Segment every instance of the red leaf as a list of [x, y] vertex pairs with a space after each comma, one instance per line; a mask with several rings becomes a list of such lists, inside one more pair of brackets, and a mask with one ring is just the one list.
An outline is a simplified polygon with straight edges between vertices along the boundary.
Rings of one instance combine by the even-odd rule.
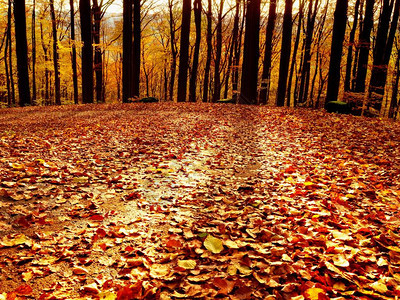
[[18, 294], [16, 295], [29, 295], [31, 294], [33, 290], [32, 289], [28, 284], [25, 284], [20, 286], [14, 291]]
[[178, 248], [182, 247], [182, 245], [181, 241], [174, 239], [169, 239], [166, 244], [166, 247], [174, 248]]
[[105, 218], [101, 215], [97, 214], [93, 215], [89, 218], [89, 219], [93, 221], [103, 221], [104, 219]]

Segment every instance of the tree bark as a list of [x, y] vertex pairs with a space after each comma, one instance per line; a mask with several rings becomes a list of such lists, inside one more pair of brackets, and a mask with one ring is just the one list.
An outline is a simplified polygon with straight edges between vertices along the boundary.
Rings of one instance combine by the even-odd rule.
[[132, 11], [132, 0], [123, 0], [123, 61], [122, 65], [123, 69], [122, 84], [122, 100], [125, 104], [130, 101], [132, 96], [132, 62], [133, 64], [132, 57]]
[[14, 7], [15, 29], [16, 48], [17, 62], [18, 81], [19, 99], [19, 106], [26, 106], [31, 104], [30, 89], [29, 84], [28, 61], [27, 41], [26, 28], [25, 1], [26, 0], [14, 0]]
[[78, 105], [78, 88], [77, 67], [77, 58], [75, 40], [75, 17], [74, 4], [74, 0], [70, 0], [70, 10], [71, 30], [71, 47], [72, 55], [71, 59], [73, 79], [73, 91], [74, 103]]
[[48, 66], [49, 62], [48, 51], [48, 49], [45, 43], [43, 33], [43, 26], [41, 21], [40, 25], [41, 41], [41, 42], [44, 55], [45, 73], [45, 84], [44, 95], [45, 105], [49, 105], [50, 103], [49, 84], [49, 74], [50, 72], [47, 66]]
[[261, 83], [261, 87], [259, 100], [260, 104], [267, 104], [269, 98], [270, 80], [270, 75], [272, 59], [272, 50], [273, 46], [272, 42], [276, 19], [276, 12], [277, 0], [271, 0], [269, 6], [269, 12], [266, 31], [265, 47], [262, 76]]
[[243, 55], [243, 60], [241, 84], [241, 90], [239, 98], [239, 103], [244, 104], [257, 104], [258, 68], [259, 46], [260, 9], [260, 0], [247, 0], [247, 8], [245, 28], [245, 35]]
[[196, 96], [197, 76], [198, 68], [199, 56], [201, 37], [201, 19], [202, 5], [201, 0], [195, 0], [194, 3], [194, 13], [196, 33], [196, 37], [193, 56], [192, 70], [190, 78], [189, 91], [189, 101], [192, 102], [196, 102]]
[[96, 102], [99, 103], [104, 103], [103, 92], [103, 70], [102, 51], [100, 45], [100, 37], [101, 23], [102, 15], [101, 8], [99, 5], [98, 0], [93, 0], [93, 17], [94, 21], [93, 28], [93, 40], [95, 45], [94, 50], [94, 66], [95, 80]]
[[204, 78], [203, 93], [203, 102], [208, 102], [209, 86], [209, 77], [211, 65], [212, 43], [212, 0], [208, 0], [207, 22], [207, 33], [206, 37], [207, 49], [206, 59], [205, 72]]
[[359, 52], [357, 72], [355, 88], [355, 92], [361, 93], [365, 92], [365, 84], [368, 66], [368, 62], [370, 49], [370, 34], [373, 27], [373, 20], [374, 0], [366, 0], [365, 15], [362, 32], [360, 33], [359, 48]]
[[140, 94], [140, 79], [141, 57], [141, 0], [133, 0], [133, 57], [133, 61], [132, 78], [133, 82], [132, 91], [132, 96], [135, 98], [139, 98]]
[[80, 0], [80, 9], [81, 29], [81, 33], [83, 45], [82, 50], [82, 103], [93, 103], [93, 58], [92, 35], [92, 26], [91, 15], [90, 0]]
[[287, 89], [287, 82], [289, 66], [291, 50], [292, 30], [292, 8], [293, 4], [292, 0], [285, 0], [285, 8], [283, 24], [282, 41], [279, 74], [278, 84], [277, 99], [277, 106], [284, 106]]
[[224, 0], [221, 0], [220, 3], [217, 21], [216, 28], [216, 41], [215, 50], [214, 73], [214, 91], [212, 100], [215, 102], [220, 99], [221, 88], [220, 69], [222, 50], [222, 16], [223, 10]]
[[176, 31], [175, 21], [173, 13], [173, 4], [174, 4], [173, 0], [168, 0], [169, 14], [169, 21], [171, 45], [171, 72], [169, 86], [169, 101], [173, 101], [174, 90], [176, 73], [177, 53], [176, 39], [175, 35]]
[[189, 66], [189, 40], [190, 30], [191, 8], [191, 0], [183, 0], [182, 15], [181, 35], [180, 50], [179, 69], [178, 80], [178, 89], [177, 102], [186, 102], [187, 86], [187, 77]]
[[36, 104], [36, 97], [37, 99], [36, 90], [36, 11], [35, 13], [36, 7], [36, 0], [33, 0], [31, 26], [32, 54], [32, 99], [31, 101], [33, 105]]
[[343, 49], [343, 44], [347, 20], [347, 16], [348, 0], [337, 0], [336, 5], [334, 16], [334, 20], [332, 37], [329, 69], [328, 78], [327, 94], [326, 96], [325, 103], [332, 101], [336, 101], [338, 96], [340, 81], [340, 70], [341, 60]]
[[57, 31], [55, 14], [54, 5], [54, 0], [50, 0], [50, 9], [52, 24], [53, 49], [53, 63], [54, 67], [55, 87], [55, 104], [57, 105], [61, 105], [60, 84], [59, 66], [58, 59], [58, 44]]
[[352, 65], [353, 55], [353, 50], [355, 39], [355, 34], [357, 29], [359, 12], [360, 0], [356, 0], [354, 14], [353, 23], [352, 28], [350, 33], [348, 49], [347, 50], [346, 71], [344, 87], [344, 91], [346, 91], [346, 92], [351, 90]]

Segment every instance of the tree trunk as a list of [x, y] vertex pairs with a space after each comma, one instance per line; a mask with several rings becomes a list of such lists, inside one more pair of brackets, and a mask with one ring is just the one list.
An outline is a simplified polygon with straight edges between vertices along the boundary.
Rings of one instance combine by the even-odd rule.
[[72, 65], [73, 83], [73, 87], [74, 103], [78, 105], [78, 88], [77, 67], [77, 58], [75, 40], [75, 17], [74, 4], [74, 0], [70, 0], [70, 10], [71, 30], [71, 41], [72, 59], [71, 63]]
[[212, 43], [212, 1], [208, 0], [207, 22], [207, 33], [206, 37], [207, 49], [206, 60], [203, 90], [203, 102], [208, 102], [209, 84], [209, 77], [211, 65]]
[[54, 6], [54, 0], [50, 0], [50, 9], [52, 24], [53, 49], [53, 63], [54, 67], [55, 85], [55, 104], [57, 105], [61, 105], [60, 84], [59, 66], [58, 61], [58, 43], [56, 23], [55, 13]]
[[37, 93], [36, 88], [36, 11], [35, 13], [36, 5], [36, 0], [33, 0], [31, 26], [32, 54], [32, 100], [31, 100], [33, 105], [36, 104]]
[[96, 102], [99, 103], [104, 103], [103, 92], [103, 70], [102, 51], [100, 45], [100, 36], [101, 24], [102, 14], [101, 9], [98, 3], [98, 0], [93, 0], [93, 17], [94, 21], [93, 28], [93, 40], [95, 45], [94, 54], [94, 70], [95, 76], [96, 82], [95, 80]]
[[235, 67], [232, 70], [232, 98], [234, 103], [237, 103], [239, 94], [238, 90], [239, 76], [239, 68], [241, 55], [242, 43], [242, 38], [244, 27], [246, 11], [246, 8], [245, 1], [243, 1], [243, 9], [242, 18], [237, 41], [234, 46], [235, 50], [234, 49], [235, 54], [233, 63]]
[[140, 94], [140, 79], [141, 57], [141, 5], [140, 0], [133, 0], [133, 53], [132, 78], [133, 82], [132, 91], [132, 97], [139, 98]]
[[292, 8], [293, 4], [292, 0], [285, 0], [285, 9], [283, 23], [282, 42], [280, 62], [279, 73], [278, 85], [277, 98], [277, 106], [284, 106], [287, 89], [287, 82], [289, 66], [291, 50], [292, 30]]
[[44, 55], [45, 75], [45, 86], [44, 95], [45, 105], [49, 105], [50, 104], [49, 85], [49, 74], [50, 72], [48, 68], [49, 59], [48, 54], [48, 49], [45, 43], [43, 33], [43, 26], [41, 22], [40, 24], [41, 42]]
[[12, 5], [11, 0], [9, 0], [8, 3], [7, 21], [6, 44], [4, 52], [4, 57], [6, 76], [7, 86], [8, 106], [10, 107], [15, 104], [15, 95], [13, 78], [12, 69], [12, 47], [11, 32], [12, 28], [11, 23], [12, 25], [11, 15]]
[[[302, 23], [304, 15], [304, 1], [302, 0], [300, 3], [298, 17], [299, 17], [296, 35], [295, 41], [293, 49], [292, 60], [289, 75], [287, 91], [287, 100], [286, 104], [289, 108], [290, 107], [291, 101], [291, 92], [292, 80], [294, 71], [296, 68], [296, 61], [298, 48], [299, 46], [300, 38]], [[294, 96], [294, 106], [296, 106], [297, 99]], [[312, 1], [313, 0], [309, 0], [311, 4]]]
[[[379, 112], [381, 110], [386, 83], [388, 66], [391, 54], [398, 23], [400, 4], [400, 0], [396, 0], [393, 8], [393, 3], [389, 4], [387, 0], [385, 0], [383, 6], [376, 36], [376, 41], [373, 58], [373, 65], [370, 82], [368, 106], [371, 106]], [[393, 14], [390, 26], [390, 31], [389, 28], [390, 18], [393, 10]]]
[[222, 17], [224, 1], [225, 0], [221, 0], [219, 9], [217, 22], [216, 27], [216, 44], [214, 48], [215, 50], [214, 74], [214, 85], [213, 102], [215, 102], [220, 99], [221, 87], [220, 71], [220, 67], [222, 51]]
[[313, 38], [315, 22], [319, 1], [315, 0], [314, 7], [312, 9], [312, 1], [310, 0], [309, 4], [309, 8], [307, 20], [307, 25], [305, 41], [304, 50], [303, 62], [303, 66], [301, 71], [299, 92], [298, 101], [301, 103], [305, 103], [308, 98], [308, 93], [310, 78], [310, 71], [312, 55], [311, 54], [311, 49]]
[[373, 18], [374, 4], [374, 0], [366, 0], [365, 15], [362, 32], [360, 33], [359, 48], [359, 52], [357, 72], [355, 88], [355, 92], [361, 93], [365, 92], [365, 84], [368, 66], [368, 62], [370, 49], [370, 34], [373, 27]]
[[194, 50], [193, 57], [192, 70], [190, 78], [189, 91], [189, 101], [192, 102], [196, 102], [196, 94], [197, 76], [198, 68], [199, 56], [201, 37], [201, 19], [202, 5], [201, 0], [195, 0], [194, 3], [194, 13], [196, 33], [196, 37]]
[[171, 66], [170, 68], [171, 72], [169, 86], [169, 101], [173, 101], [174, 89], [176, 73], [177, 51], [175, 32], [176, 32], [175, 20], [174, 18], [173, 11], [174, 1], [172, 0], [168, 0], [169, 16], [169, 22], [170, 36], [171, 54], [172, 58], [171, 59]]
[[82, 103], [93, 103], [93, 58], [92, 35], [92, 26], [91, 15], [90, 0], [80, 0], [80, 9], [81, 29], [81, 33], [83, 45], [82, 50]]
[[260, 104], [267, 104], [269, 96], [270, 82], [270, 75], [272, 59], [272, 50], [273, 46], [272, 42], [276, 19], [276, 12], [277, 0], [271, 0], [269, 6], [269, 12], [266, 31], [265, 47], [262, 76], [261, 82], [260, 99]]
[[28, 61], [27, 43], [26, 26], [25, 4], [25, 0], [14, 0], [14, 7], [15, 29], [16, 48], [17, 62], [18, 81], [19, 99], [19, 106], [26, 106], [31, 104], [30, 89], [29, 84]]
[[239, 98], [239, 103], [244, 104], [257, 104], [258, 69], [259, 47], [259, 38], [260, 16], [260, 0], [248, 0], [247, 7], [245, 29], [245, 35], [243, 55], [242, 75], [241, 82], [241, 90]]
[[187, 77], [189, 66], [189, 40], [190, 30], [191, 8], [191, 0], [183, 0], [182, 15], [181, 35], [180, 50], [179, 68], [178, 81], [178, 89], [177, 102], [186, 102], [187, 86]]
[[132, 66], [133, 62], [132, 57], [132, 11], [132, 0], [123, 0], [123, 61], [122, 65], [123, 69], [122, 84], [122, 100], [125, 104], [130, 101], [132, 96]]
[[340, 70], [341, 60], [343, 49], [343, 44], [346, 26], [347, 18], [347, 14], [348, 0], [337, 0], [336, 5], [334, 16], [334, 20], [332, 38], [329, 70], [328, 77], [327, 95], [326, 96], [325, 103], [332, 101], [336, 101], [338, 96], [340, 80]]
[[358, 23], [359, 8], [360, 4], [360, 0], [356, 0], [354, 14], [353, 23], [352, 28], [350, 33], [348, 49], [347, 50], [346, 71], [344, 87], [344, 91], [346, 91], [346, 92], [351, 90], [351, 74], [352, 68], [353, 52], [353, 48], [355, 39], [355, 35]]
[[391, 118], [396, 119], [398, 112], [398, 90], [400, 78], [400, 48], [397, 49], [397, 54], [394, 73], [395, 73], [392, 84], [392, 91], [391, 100], [388, 117]]

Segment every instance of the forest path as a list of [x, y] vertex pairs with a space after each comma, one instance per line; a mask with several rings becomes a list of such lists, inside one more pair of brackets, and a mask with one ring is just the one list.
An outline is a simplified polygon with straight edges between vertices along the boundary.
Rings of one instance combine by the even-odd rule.
[[14, 296], [47, 299], [102, 299], [169, 298], [292, 299], [309, 299], [371, 295], [389, 299], [399, 294], [400, 232], [399, 210], [400, 182], [400, 131], [396, 123], [382, 120], [332, 115], [319, 111], [228, 105], [159, 103], [155, 104], [42, 107], [2, 110], [0, 116], [0, 298]]

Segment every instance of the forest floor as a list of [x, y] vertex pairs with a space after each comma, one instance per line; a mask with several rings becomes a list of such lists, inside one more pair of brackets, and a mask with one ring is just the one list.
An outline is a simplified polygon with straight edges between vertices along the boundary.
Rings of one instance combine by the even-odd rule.
[[400, 294], [400, 124], [386, 120], [331, 114], [321, 111], [246, 106], [197, 104], [161, 104], [102, 105], [18, 108], [0, 110], [0, 299], [310, 299], [398, 299]]

